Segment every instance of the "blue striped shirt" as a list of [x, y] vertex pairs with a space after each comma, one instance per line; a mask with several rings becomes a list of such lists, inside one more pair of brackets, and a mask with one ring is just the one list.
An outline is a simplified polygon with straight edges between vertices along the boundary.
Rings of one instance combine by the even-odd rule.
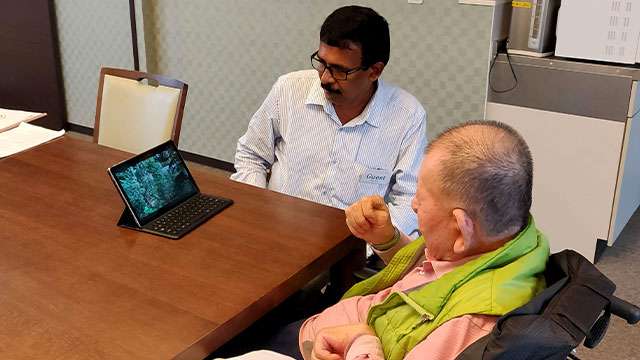
[[235, 162], [236, 173], [232, 174], [231, 179], [280, 192], [334, 207], [343, 209], [364, 196], [376, 194], [383, 196], [388, 204], [393, 224], [406, 234], [410, 234], [417, 228], [416, 217], [411, 208], [411, 201], [415, 194], [418, 169], [426, 143], [426, 112], [417, 100], [407, 92], [378, 80], [378, 87], [372, 98], [360, 115], [343, 125], [336, 114], [333, 105], [326, 99], [316, 70], [306, 70], [283, 75], [277, 80], [264, 102], [251, 119], [247, 131], [238, 141]]

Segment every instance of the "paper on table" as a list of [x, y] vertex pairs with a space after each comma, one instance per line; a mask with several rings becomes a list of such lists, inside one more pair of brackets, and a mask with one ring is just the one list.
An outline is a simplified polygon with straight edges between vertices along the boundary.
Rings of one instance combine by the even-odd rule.
[[12, 155], [52, 140], [65, 134], [65, 130], [56, 131], [48, 129], [22, 122], [16, 128], [0, 133], [0, 158]]
[[17, 126], [22, 122], [29, 122], [47, 115], [46, 113], [30, 112], [18, 110], [12, 110], [8, 109], [0, 108], [0, 132], [8, 130]]

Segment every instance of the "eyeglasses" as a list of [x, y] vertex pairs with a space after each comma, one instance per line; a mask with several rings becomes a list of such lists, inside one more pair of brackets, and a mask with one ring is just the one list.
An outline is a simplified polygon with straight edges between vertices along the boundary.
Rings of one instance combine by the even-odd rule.
[[317, 70], [321, 75], [325, 70], [329, 70], [332, 77], [336, 80], [347, 80], [348, 75], [352, 74], [358, 71], [366, 69], [368, 67], [360, 66], [350, 69], [343, 69], [345, 68], [331, 66], [317, 56], [318, 52], [316, 51], [310, 56], [311, 62], [312, 67]]

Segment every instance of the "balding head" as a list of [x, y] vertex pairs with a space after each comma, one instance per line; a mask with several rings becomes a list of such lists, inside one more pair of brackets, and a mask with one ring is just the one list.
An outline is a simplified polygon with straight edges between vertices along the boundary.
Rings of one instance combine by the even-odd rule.
[[440, 191], [446, 196], [454, 200], [481, 224], [487, 236], [495, 237], [516, 232], [526, 225], [532, 200], [532, 186], [533, 166], [530, 152], [524, 140], [514, 129], [505, 124], [491, 121], [472, 121], [450, 128], [441, 134], [428, 145], [426, 153], [439, 152], [438, 176]]

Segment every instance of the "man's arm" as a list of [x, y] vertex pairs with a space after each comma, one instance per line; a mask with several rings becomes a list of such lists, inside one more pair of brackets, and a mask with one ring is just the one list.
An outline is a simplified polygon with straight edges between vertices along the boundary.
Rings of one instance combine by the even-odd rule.
[[248, 126], [247, 132], [238, 140], [234, 166], [237, 171], [230, 178], [237, 181], [264, 188], [267, 186], [267, 173], [271, 166], [275, 160], [275, 146], [280, 137], [279, 128], [278, 95], [279, 97], [280, 79], [274, 85], [264, 102], [251, 119]]
[[418, 119], [403, 138], [397, 162], [394, 171], [394, 178], [390, 184], [391, 188], [385, 199], [391, 215], [392, 223], [402, 232], [414, 238], [416, 237], [417, 225], [416, 216], [411, 207], [411, 202], [416, 193], [417, 181], [417, 176], [425, 147], [427, 142], [426, 137], [426, 114], [421, 107], [419, 111], [413, 118]]
[[398, 233], [400, 237], [398, 241], [389, 248], [384, 250], [378, 250], [372, 246], [375, 253], [382, 259], [385, 264], [389, 264], [389, 263], [396, 253], [406, 245], [414, 240], [407, 235], [401, 232]]
[[392, 224], [390, 213], [388, 207], [381, 196], [374, 195], [364, 197], [345, 209], [346, 223], [350, 231], [357, 237], [366, 241], [387, 264], [395, 253], [412, 240]]

